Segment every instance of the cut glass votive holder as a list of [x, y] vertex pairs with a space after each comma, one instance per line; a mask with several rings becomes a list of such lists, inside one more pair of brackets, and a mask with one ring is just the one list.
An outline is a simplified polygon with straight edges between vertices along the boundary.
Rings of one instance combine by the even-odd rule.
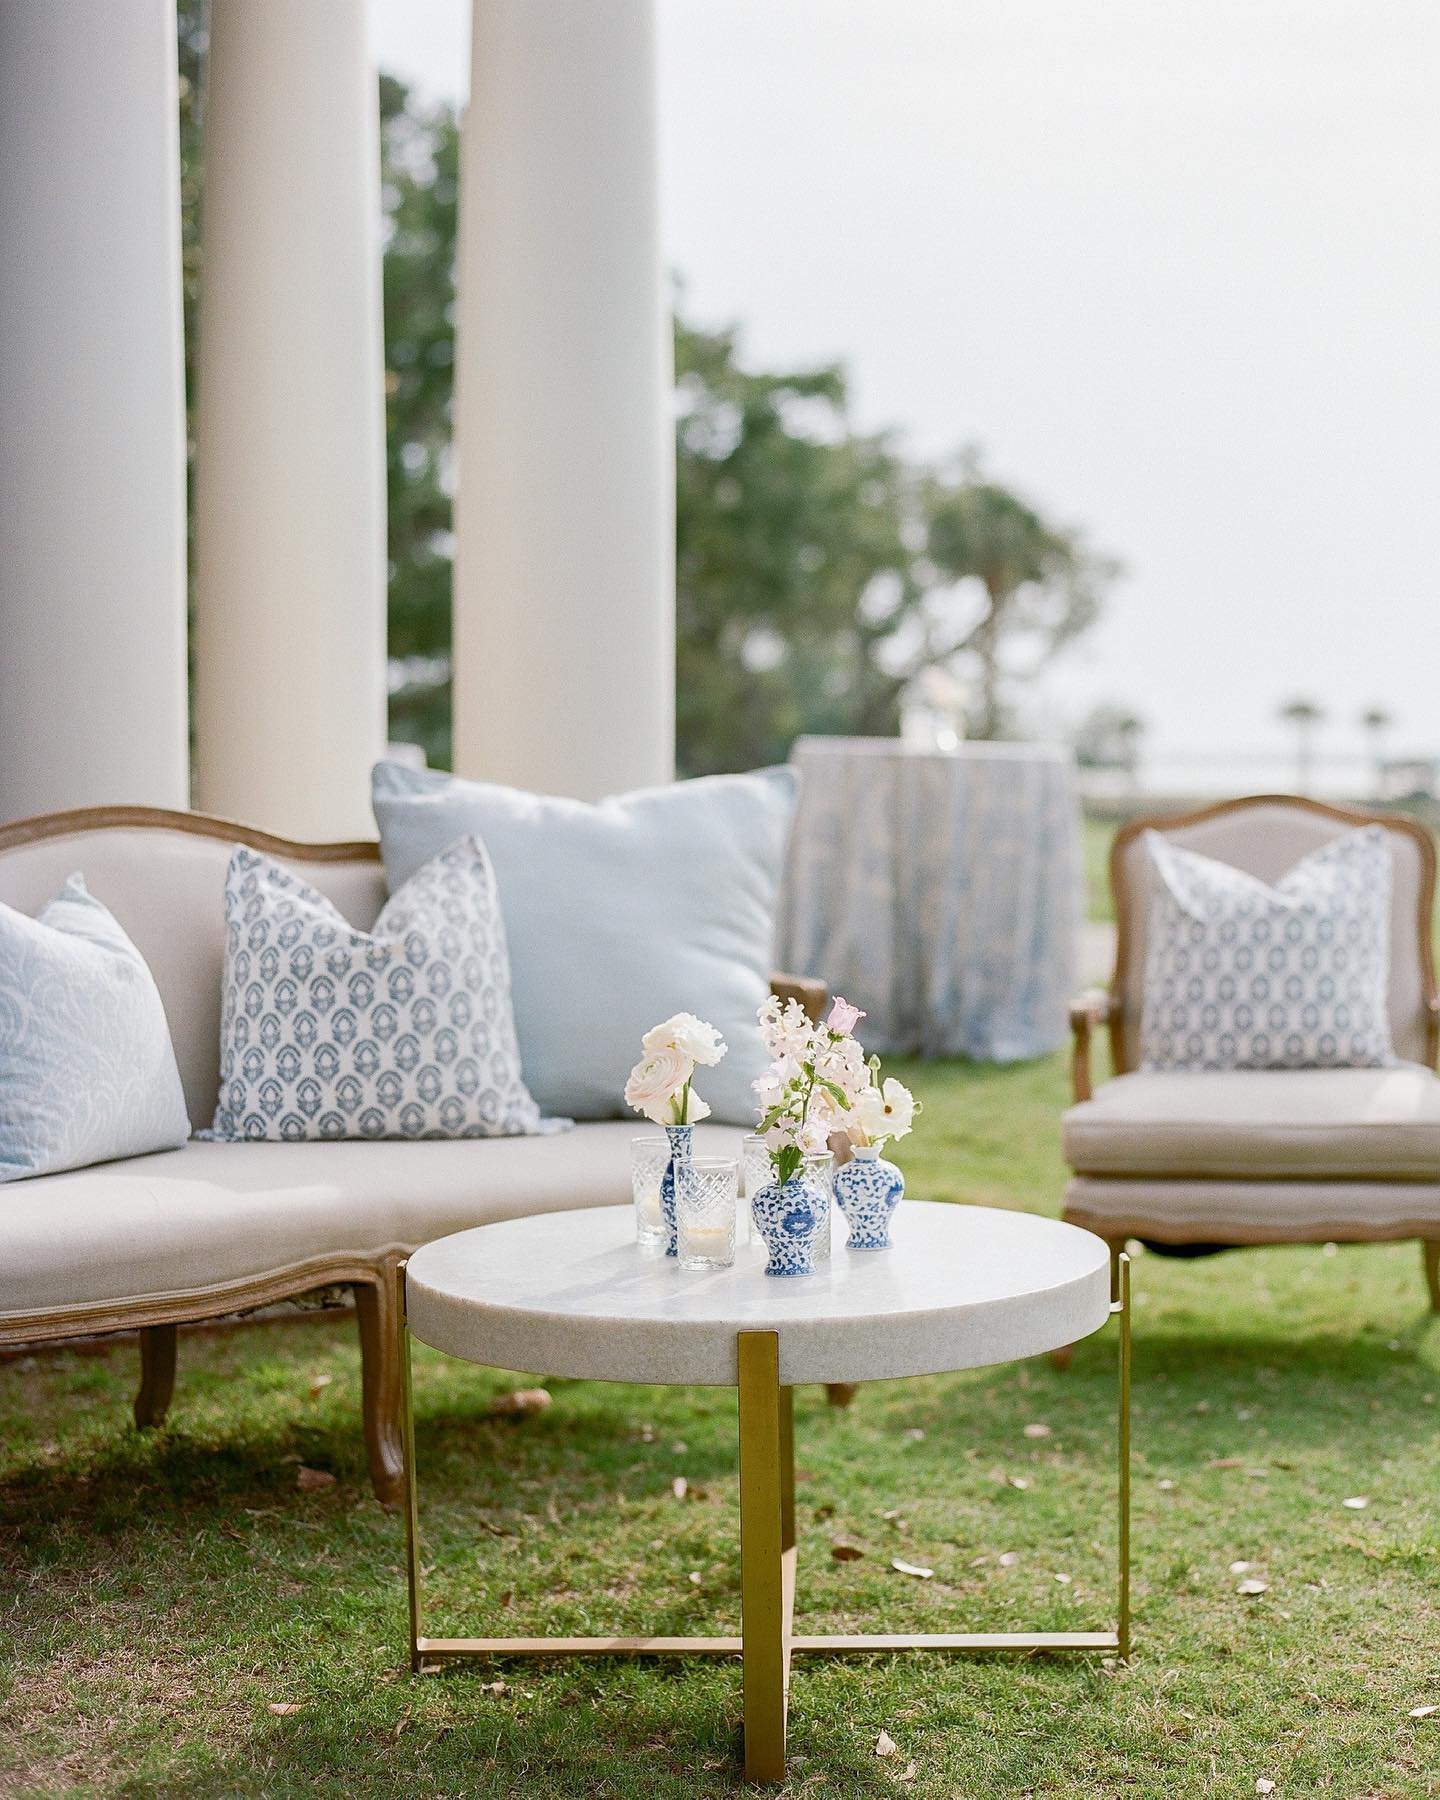
[[806, 1156], [804, 1165], [806, 1173], [812, 1178], [825, 1197], [825, 1203], [819, 1228], [814, 1239], [813, 1254], [817, 1263], [828, 1260], [832, 1249], [832, 1222], [835, 1209], [834, 1190], [834, 1153], [828, 1151]]
[[741, 1208], [742, 1217], [741, 1234], [742, 1241], [750, 1243], [753, 1227], [751, 1204], [756, 1194], [773, 1179], [773, 1170], [768, 1147], [762, 1135], [749, 1132], [742, 1140], [741, 1158], [742, 1170], [742, 1194], [744, 1203]]
[[740, 1165], [736, 1158], [697, 1158], [676, 1168], [677, 1249], [681, 1270], [700, 1271], [728, 1268], [734, 1264]]
[[661, 1185], [671, 1153], [668, 1141], [663, 1135], [634, 1137], [631, 1141], [631, 1170], [637, 1242], [641, 1247], [665, 1249], [667, 1234], [661, 1206]]

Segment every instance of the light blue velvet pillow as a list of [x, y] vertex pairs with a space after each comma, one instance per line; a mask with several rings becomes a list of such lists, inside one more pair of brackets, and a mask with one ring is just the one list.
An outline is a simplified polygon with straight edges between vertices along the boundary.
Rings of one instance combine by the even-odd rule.
[[729, 1050], [720, 1065], [702, 1070], [695, 1085], [719, 1121], [750, 1124], [756, 1116], [751, 1083], [766, 1065], [754, 1014], [769, 990], [775, 904], [797, 784], [790, 768], [696, 779], [588, 804], [381, 762], [373, 774], [373, 800], [391, 892], [428, 860], [462, 836], [478, 835], [489, 853], [497, 881], [510, 953], [514, 1006], [524, 1080], [543, 1111], [584, 1119], [624, 1116], [623, 1087], [647, 1029], [680, 1010], [692, 1011], [719, 1028]]
[[191, 1135], [184, 1096], [161, 998], [144, 959], [107, 908], [91, 895], [77, 873], [35, 919], [0, 903], [0, 1182], [178, 1147]]

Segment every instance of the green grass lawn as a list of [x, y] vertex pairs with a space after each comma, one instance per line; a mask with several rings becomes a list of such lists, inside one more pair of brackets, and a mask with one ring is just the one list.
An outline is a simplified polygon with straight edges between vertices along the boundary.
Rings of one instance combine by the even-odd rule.
[[[736, 1794], [741, 1688], [735, 1663], [473, 1665], [414, 1679], [406, 1669], [401, 1525], [370, 1497], [357, 1425], [359, 1363], [349, 1320], [297, 1321], [182, 1338], [178, 1398], [166, 1430], [141, 1436], [127, 1425], [137, 1358], [133, 1342], [92, 1355], [63, 1351], [0, 1366], [0, 1789], [4, 1794], [699, 1797]], [[1135, 1655], [1128, 1669], [1093, 1658], [798, 1660], [793, 1680], [791, 1793], [823, 1796], [1251, 1796], [1266, 1779], [1280, 1796], [1440, 1794], [1440, 1713], [1417, 1721], [1410, 1709], [1440, 1703], [1440, 1331], [1425, 1313], [1416, 1247], [1255, 1251], [1188, 1266], [1142, 1255], [1136, 1261]], [[1064, 1376], [1046, 1361], [866, 1388], [847, 1412], [804, 1389], [797, 1407], [803, 1616], [821, 1629], [1071, 1629], [1108, 1624], [1112, 1614], [1114, 1329], [1082, 1345]], [[417, 1386], [426, 1557], [436, 1632], [735, 1631], [739, 1615], [733, 1394], [552, 1382], [553, 1408], [518, 1425], [486, 1418], [487, 1401], [516, 1380], [420, 1353]], [[930, 1109], [904, 1160], [915, 1193], [1053, 1211], [1059, 1198], [1059, 1060], [1008, 1070], [940, 1066], [911, 1072]], [[301, 1491], [300, 1466], [333, 1473], [334, 1485]], [[894, 1555], [934, 1569], [930, 1582], [893, 1572]], [[837, 1533], [864, 1547], [860, 1561], [831, 1559]], [[882, 1729], [898, 1752], [874, 1754]]]

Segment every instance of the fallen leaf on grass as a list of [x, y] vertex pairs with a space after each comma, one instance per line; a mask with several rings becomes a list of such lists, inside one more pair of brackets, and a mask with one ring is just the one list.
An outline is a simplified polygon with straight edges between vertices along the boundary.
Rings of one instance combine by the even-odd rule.
[[1020, 1559], [1018, 1553], [1011, 1550], [1001, 1554], [997, 1560], [1000, 1567], [1007, 1568], [1015, 1566]]
[[874, 1749], [875, 1756], [885, 1758], [897, 1754], [898, 1746], [885, 1730], [881, 1728]]
[[693, 1570], [689, 1572], [688, 1579], [691, 1584], [697, 1586], [701, 1585], [702, 1579], [701, 1572], [697, 1570]]
[[1031, 1484], [1029, 1479], [1025, 1477], [1013, 1476], [1009, 1478], [1009, 1485], [1016, 1490], [1024, 1491], [1028, 1489]]
[[1056, 1582], [1063, 1585], [1069, 1585], [1072, 1581], [1072, 1577], [1067, 1573], [1055, 1572], [1053, 1578]]
[[279, 1716], [284, 1716], [301, 1710], [302, 1703], [288, 1702], [270, 1702], [267, 1709], [270, 1713]]
[[[515, 1418], [530, 1416], [543, 1411], [552, 1405], [552, 1395], [543, 1387], [516, 1391], [496, 1396], [487, 1409], [489, 1416]], [[653, 1437], [646, 1437], [643, 1441], [652, 1441]]]
[[924, 1441], [926, 1434], [924, 1429], [919, 1427], [906, 1428], [903, 1434], [905, 1440], [913, 1442]]
[[497, 1695], [503, 1695], [509, 1691], [508, 1683], [498, 1679], [486, 1684], [482, 1684], [482, 1690]]
[[861, 1547], [842, 1537], [837, 1536], [831, 1542], [831, 1554], [833, 1559], [840, 1562], [858, 1560], [864, 1557], [865, 1553]]
[[1173, 1479], [1167, 1478], [1161, 1478], [1156, 1484], [1159, 1491], [1166, 1492], [1174, 1491], [1177, 1485]]
[[1261, 1777], [1255, 1781], [1255, 1791], [1257, 1795], [1269, 1795], [1275, 1791], [1276, 1784], [1271, 1778]]
[[336, 1484], [336, 1476], [329, 1472], [302, 1465], [297, 1469], [296, 1486], [301, 1491], [313, 1491], [328, 1488]]
[[929, 1579], [933, 1577], [934, 1571], [930, 1568], [913, 1564], [895, 1557], [891, 1562], [891, 1567], [896, 1571], [909, 1576], [920, 1579]]
[[1236, 1590], [1241, 1596], [1251, 1597], [1265, 1593], [1268, 1589], [1268, 1583], [1253, 1577], [1241, 1581], [1238, 1585]]
[[1368, 1506], [1369, 1502], [1368, 1496], [1354, 1496], [1343, 1499], [1342, 1503], [1347, 1509], [1356, 1510], [1363, 1510]]
[[327, 1374], [317, 1374], [312, 1376], [309, 1385], [309, 1395], [312, 1400], [318, 1398], [332, 1382], [333, 1378]]
[[1424, 1719], [1440, 1713], [1440, 1705], [1434, 1704], [1427, 1704], [1410, 1709], [1409, 1716], [1414, 1719]]
[[1035, 1422], [1024, 1425], [1023, 1434], [1027, 1439], [1044, 1439], [1052, 1436], [1052, 1429], [1047, 1423]]
[[1244, 1459], [1239, 1457], [1222, 1457], [1209, 1460], [1205, 1466], [1210, 1469], [1220, 1470], [1225, 1469], [1239, 1468], [1244, 1466]]
[[682, 1500], [686, 1497], [688, 1490], [688, 1480], [682, 1475], [677, 1475], [671, 1482], [672, 1495], [678, 1500]]
[[896, 1772], [895, 1780], [900, 1783], [907, 1783], [915, 1780], [918, 1774], [918, 1763], [911, 1759], [904, 1769]]
[[1250, 1561], [1244, 1560], [1235, 1560], [1230, 1565], [1230, 1573], [1240, 1575], [1246, 1573], [1254, 1566]]

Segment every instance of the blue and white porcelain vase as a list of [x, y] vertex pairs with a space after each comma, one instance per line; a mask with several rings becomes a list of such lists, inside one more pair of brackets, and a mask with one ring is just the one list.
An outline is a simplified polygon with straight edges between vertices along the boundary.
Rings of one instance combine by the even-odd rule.
[[878, 1145], [855, 1146], [849, 1160], [834, 1173], [835, 1198], [848, 1223], [848, 1247], [853, 1250], [891, 1248], [889, 1232], [890, 1219], [904, 1192], [904, 1178], [897, 1166], [881, 1157]]
[[660, 1192], [660, 1204], [665, 1234], [665, 1253], [667, 1257], [678, 1257], [676, 1195], [676, 1165], [692, 1161], [694, 1127], [690, 1125], [666, 1125], [664, 1129], [670, 1146], [671, 1154], [662, 1177]]
[[795, 1177], [781, 1185], [772, 1179], [754, 1195], [751, 1204], [752, 1221], [767, 1247], [768, 1257], [764, 1272], [768, 1276], [795, 1276], [815, 1273], [816, 1242], [831, 1202], [825, 1181], [804, 1168]]

